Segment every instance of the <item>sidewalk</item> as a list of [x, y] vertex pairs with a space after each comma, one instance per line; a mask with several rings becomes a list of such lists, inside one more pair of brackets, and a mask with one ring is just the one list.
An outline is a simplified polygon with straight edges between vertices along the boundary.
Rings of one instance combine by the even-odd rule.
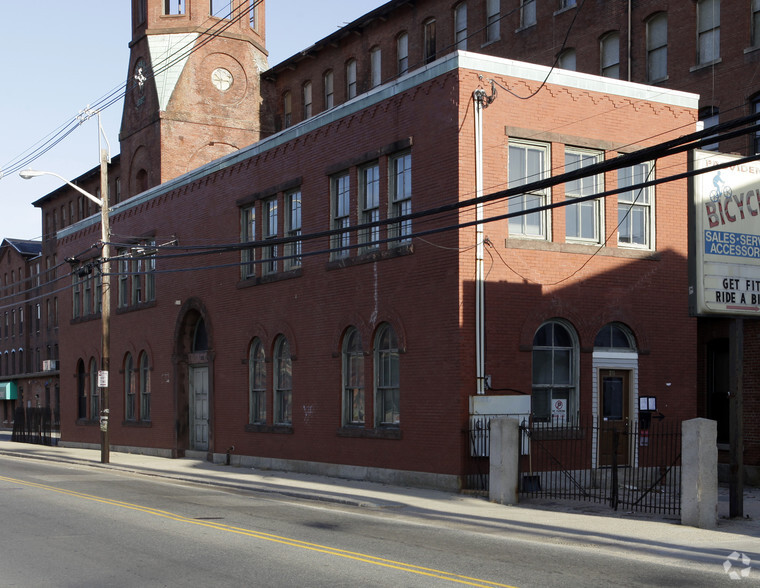
[[541, 543], [592, 545], [620, 551], [625, 556], [668, 558], [676, 565], [692, 565], [696, 563], [721, 565], [733, 551], [744, 553], [753, 560], [756, 574], [760, 575], [760, 488], [745, 487], [743, 520], [728, 520], [728, 488], [720, 488], [719, 519], [716, 530], [705, 530], [682, 526], [675, 517], [615, 512], [605, 505], [581, 502], [534, 500], [514, 506], [498, 505], [483, 498], [438, 491], [275, 471], [268, 471], [214, 464], [198, 459], [172, 459], [134, 454], [110, 452], [110, 464], [100, 464], [100, 450], [45, 446], [11, 442], [9, 434], [0, 431], [0, 455], [56, 461], [233, 489], [266, 493], [383, 510], [383, 516], [401, 515], [446, 524], [472, 526], [483, 533], [509, 533], [512, 537]]

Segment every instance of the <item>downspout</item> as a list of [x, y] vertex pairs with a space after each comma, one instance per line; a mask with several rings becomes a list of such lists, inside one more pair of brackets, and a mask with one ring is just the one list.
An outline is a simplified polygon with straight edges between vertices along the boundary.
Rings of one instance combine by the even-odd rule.
[[627, 46], [627, 70], [628, 68], [627, 77], [627, 81], [631, 81], [632, 77], [632, 71], [631, 73], [632, 63], [632, 57], [631, 53], [632, 49], [632, 40], [631, 36], [632, 32], [632, 0], [628, 0], [628, 23]]
[[484, 233], [483, 224], [484, 212], [483, 205], [480, 201], [483, 195], [483, 111], [494, 99], [496, 94], [494, 83], [491, 81], [492, 93], [489, 97], [481, 87], [473, 92], [474, 106], [475, 137], [475, 162], [476, 196], [478, 200], [476, 207], [476, 263], [475, 296], [476, 378], [476, 395], [485, 395], [486, 387], [485, 360], [485, 315], [484, 292], [485, 283], [484, 272]]

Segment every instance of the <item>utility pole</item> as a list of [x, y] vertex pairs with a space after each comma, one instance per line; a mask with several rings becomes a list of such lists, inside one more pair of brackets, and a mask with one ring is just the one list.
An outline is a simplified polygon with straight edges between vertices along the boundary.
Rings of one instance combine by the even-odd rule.
[[100, 419], [101, 441], [101, 463], [108, 464], [110, 459], [109, 420], [110, 408], [109, 387], [110, 353], [110, 316], [111, 312], [110, 267], [110, 231], [108, 181], [108, 153], [106, 149], [100, 149], [101, 215], [101, 231], [102, 243], [100, 272], [101, 270], [101, 316], [102, 328], [101, 369], [98, 375], [98, 384], [101, 389], [101, 412]]

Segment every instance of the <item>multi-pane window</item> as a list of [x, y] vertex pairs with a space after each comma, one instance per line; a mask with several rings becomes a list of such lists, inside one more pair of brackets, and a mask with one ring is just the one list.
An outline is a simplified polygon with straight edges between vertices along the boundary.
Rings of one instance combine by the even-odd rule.
[[436, 23], [435, 19], [430, 19], [423, 24], [423, 37], [424, 41], [423, 50], [423, 56], [425, 64], [432, 62], [436, 59]]
[[[138, 306], [146, 302], [155, 300], [155, 241], [149, 241], [128, 249], [124, 249], [119, 252], [118, 271], [118, 307], [123, 308], [131, 306]], [[95, 284], [97, 295], [94, 302], [95, 313], [100, 311], [100, 302], [102, 291], [102, 281], [100, 276], [97, 276]], [[90, 308], [86, 308], [84, 312], [90, 312]]]
[[557, 67], [567, 70], [574, 71], [576, 70], [576, 53], [575, 49], [567, 49], [558, 56], [557, 62]]
[[251, 345], [249, 353], [249, 401], [250, 405], [249, 422], [252, 424], [260, 424], [266, 422], [266, 365], [264, 348], [260, 340], [256, 337]]
[[[412, 168], [411, 153], [407, 152], [390, 158], [389, 175], [390, 203], [389, 217], [397, 217], [412, 214]], [[412, 231], [412, 219], [406, 219], [389, 226], [389, 236], [398, 239], [394, 244], [398, 245], [410, 242]]]
[[400, 384], [399, 353], [397, 337], [393, 328], [388, 324], [383, 324], [379, 328], [375, 338], [374, 356], [375, 378], [375, 420], [377, 426], [398, 426], [400, 422]]
[[[643, 187], [624, 191], [618, 194], [618, 245], [653, 248], [653, 187]], [[622, 189], [643, 183], [652, 179], [653, 168], [651, 163], [643, 163], [618, 170], [618, 188]]]
[[140, 406], [139, 421], [150, 421], [151, 396], [150, 375], [150, 367], [147, 353], [142, 352], [139, 359], [139, 388]]
[[284, 264], [286, 269], [293, 269], [301, 266], [301, 252], [302, 242], [298, 239], [301, 235], [302, 225], [301, 202], [301, 192], [297, 190], [285, 193], [286, 219], [285, 236], [293, 240], [288, 242], [285, 247], [285, 257]]
[[707, 64], [717, 60], [720, 56], [720, 0], [698, 0], [697, 7], [697, 64]]
[[164, 15], [180, 15], [185, 14], [185, 8], [186, 8], [184, 0], [164, 0], [164, 9], [163, 11]]
[[486, 7], [486, 42], [491, 42], [500, 39], [500, 0], [487, 0]]
[[371, 87], [379, 86], [382, 82], [382, 57], [381, 50], [379, 47], [375, 47], [370, 50], [370, 69]]
[[668, 22], [666, 13], [658, 13], [648, 20], [646, 25], [647, 37], [647, 78], [649, 82], [653, 82], [665, 79], [667, 75], [667, 26]]
[[357, 94], [357, 64], [355, 59], [351, 59], [346, 64], [346, 96], [347, 100], [353, 99]]
[[572, 420], [577, 411], [577, 341], [569, 327], [558, 321], [551, 321], [541, 326], [534, 336], [532, 356], [532, 413], [535, 421], [559, 424]]
[[600, 42], [600, 72], [603, 77], [618, 79], [620, 78], [620, 38], [618, 32], [612, 32], [604, 36]]
[[134, 368], [134, 361], [132, 356], [129, 352], [125, 358], [124, 369], [124, 387], [125, 409], [125, 420], [130, 421], [136, 420], [136, 401], [137, 385], [136, 380], [137, 374]]
[[520, 12], [521, 18], [521, 27], [523, 28], [535, 25], [536, 23], [536, 4], [535, 0], [521, 0]]
[[331, 109], [334, 105], [334, 75], [332, 70], [328, 70], [323, 76], [324, 96], [324, 105], [325, 109]]
[[756, 47], [760, 46], [760, 0], [752, 0], [751, 9], [751, 46]]
[[347, 230], [350, 225], [350, 182], [349, 175], [347, 172], [331, 178], [331, 189], [332, 211], [331, 228], [342, 231], [331, 236], [331, 258], [335, 259], [345, 257], [350, 254], [350, 232]]
[[[256, 241], [256, 210], [254, 205], [243, 208], [241, 211], [241, 242], [246, 243], [251, 243]], [[241, 255], [241, 278], [246, 279], [256, 276], [255, 265], [255, 249], [251, 247], [242, 250]]]
[[407, 72], [409, 67], [408, 54], [408, 35], [406, 32], [399, 34], [396, 40], [397, 58], [397, 73], [400, 75]]
[[[265, 241], [268, 240], [276, 239], [278, 234], [278, 210], [276, 197], [264, 201], [263, 206], [263, 237]], [[277, 255], [277, 245], [271, 245], [266, 245], [263, 249], [263, 258], [264, 256], [263, 271], [266, 275], [278, 272]]]
[[454, 8], [454, 39], [457, 50], [467, 50], [467, 4], [462, 2]]
[[303, 118], [304, 120], [310, 118], [312, 115], [312, 85], [310, 81], [303, 83], [302, 90]]
[[283, 105], [283, 127], [286, 128], [290, 127], [292, 124], [292, 100], [290, 92], [285, 92], [282, 97]]
[[351, 327], [347, 332], [344, 338], [342, 355], [343, 359], [343, 422], [347, 425], [362, 425], [365, 421], [364, 380], [364, 356], [360, 334], [356, 328]]
[[275, 414], [274, 416], [275, 424], [292, 425], [292, 362], [289, 342], [285, 337], [281, 336], [276, 340], [274, 362], [275, 366], [274, 379], [274, 396]]
[[[379, 165], [376, 163], [359, 169], [359, 180], [361, 215], [361, 224], [376, 222], [380, 219], [379, 212], [380, 196]], [[376, 248], [379, 240], [380, 230], [380, 226], [373, 226], [362, 230], [359, 235], [359, 242], [365, 245], [364, 250], [368, 250], [372, 248]]]
[[[543, 144], [513, 142], [509, 144], [508, 157], [508, 185], [510, 189], [530, 184], [548, 178], [549, 147]], [[546, 202], [548, 195], [547, 190], [535, 190], [530, 192], [510, 197], [508, 206], [510, 214], [517, 212], [517, 216], [509, 218], [508, 225], [510, 236], [545, 238], [547, 233], [545, 225], [545, 212], [528, 212], [532, 209], [543, 206]]]
[[[588, 200], [566, 206], [566, 237], [570, 240], [577, 240], [598, 243], [600, 239], [600, 200]], [[602, 179], [600, 175], [583, 175], [585, 176], [565, 183], [565, 197], [569, 200], [576, 198], [591, 196], [600, 192], [602, 187]], [[585, 168], [601, 161], [601, 153], [568, 148], [565, 153], [565, 172], [570, 172]]]

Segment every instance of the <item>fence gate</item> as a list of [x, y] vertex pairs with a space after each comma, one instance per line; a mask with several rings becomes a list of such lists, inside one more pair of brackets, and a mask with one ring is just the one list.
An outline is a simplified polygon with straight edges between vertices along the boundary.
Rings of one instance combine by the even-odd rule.
[[604, 422], [592, 421], [588, 424], [552, 423], [524, 423], [521, 427], [523, 441], [527, 440], [529, 446], [520, 460], [520, 494], [527, 497], [541, 497], [607, 503], [613, 509], [670, 514], [680, 514], [681, 466], [681, 422], [652, 421], [644, 430], [637, 421], [630, 421], [624, 426], [613, 426]]

